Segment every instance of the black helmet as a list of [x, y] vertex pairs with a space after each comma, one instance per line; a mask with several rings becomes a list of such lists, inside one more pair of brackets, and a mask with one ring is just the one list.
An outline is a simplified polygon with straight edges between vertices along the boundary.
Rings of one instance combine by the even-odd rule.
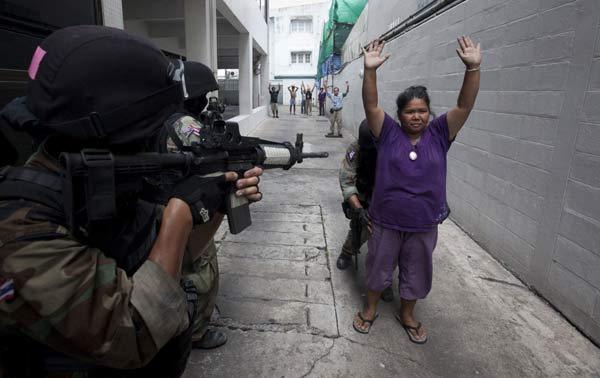
[[176, 73], [176, 77], [180, 78], [183, 84], [185, 100], [184, 105], [186, 109], [195, 115], [199, 114], [208, 104], [207, 93], [219, 89], [218, 84], [213, 72], [209, 67], [199, 62], [191, 61], [172, 60]]
[[26, 105], [39, 120], [40, 131], [51, 131], [77, 140], [88, 141], [102, 140], [109, 144], [123, 144], [142, 140], [155, 133], [162, 125], [162, 121], [155, 122], [157, 115], [173, 113], [183, 101], [183, 91], [173, 66], [160, 50], [147, 39], [129, 34], [121, 30], [102, 26], [83, 25], [64, 28], [55, 32], [45, 39], [35, 51], [29, 70], [30, 83], [28, 87]]
[[192, 99], [201, 96], [205, 96], [208, 92], [216, 90], [219, 88], [213, 72], [209, 67], [199, 62], [191, 61], [183, 61], [186, 93], [186, 98]]
[[370, 149], [375, 148], [375, 145], [373, 141], [373, 137], [367, 123], [367, 119], [364, 119], [360, 124], [359, 129], [359, 133], [358, 142], [361, 149]]

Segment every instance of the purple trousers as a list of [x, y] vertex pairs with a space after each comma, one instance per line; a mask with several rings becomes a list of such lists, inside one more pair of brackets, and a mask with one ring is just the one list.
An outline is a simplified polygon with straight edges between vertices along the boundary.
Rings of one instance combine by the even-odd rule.
[[412, 300], [425, 298], [431, 289], [432, 281], [432, 254], [437, 242], [437, 227], [427, 232], [406, 232], [385, 228], [373, 223], [373, 232], [368, 242], [368, 253], [366, 259], [366, 286], [370, 290], [379, 292], [392, 285], [393, 273], [397, 264], [399, 271], [399, 291], [401, 299]]

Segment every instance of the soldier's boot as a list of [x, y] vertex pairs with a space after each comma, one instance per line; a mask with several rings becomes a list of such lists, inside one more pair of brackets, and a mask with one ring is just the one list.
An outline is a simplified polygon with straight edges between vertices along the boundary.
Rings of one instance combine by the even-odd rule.
[[196, 341], [192, 341], [192, 348], [197, 349], [213, 349], [219, 347], [223, 345], [227, 342], [227, 338], [226, 334], [219, 330], [214, 329], [209, 327], [200, 339]]
[[338, 257], [336, 263], [337, 268], [341, 270], [344, 270], [348, 268], [352, 263], [352, 261], [353, 255], [347, 253], [343, 251], [342, 251]]
[[389, 302], [393, 301], [393, 291], [391, 286], [384, 289], [384, 290], [381, 295], [381, 299], [385, 302]]

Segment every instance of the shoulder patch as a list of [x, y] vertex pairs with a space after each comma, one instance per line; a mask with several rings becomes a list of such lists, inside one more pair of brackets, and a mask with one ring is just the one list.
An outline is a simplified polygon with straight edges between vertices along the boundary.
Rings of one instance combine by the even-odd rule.
[[199, 136], [200, 134], [200, 130], [202, 126], [196, 119], [190, 116], [185, 116], [180, 118], [177, 122], [176, 129], [177, 132], [180, 137], [188, 138], [192, 135]]
[[15, 293], [14, 288], [14, 283], [13, 279], [8, 279], [0, 278], [0, 302], [9, 301], [13, 300], [14, 298]]
[[356, 152], [353, 150], [349, 151], [348, 150], [346, 157], [347, 155], [347, 159], [349, 162], [353, 162], [353, 161], [356, 156]]
[[[175, 133], [179, 138], [184, 146], [191, 146], [193, 142], [200, 142], [200, 132], [203, 126], [200, 122], [193, 117], [186, 115], [179, 118], [173, 122], [172, 127]], [[173, 142], [171, 136], [167, 140], [167, 150], [170, 152], [174, 152], [178, 150], [176, 146]]]

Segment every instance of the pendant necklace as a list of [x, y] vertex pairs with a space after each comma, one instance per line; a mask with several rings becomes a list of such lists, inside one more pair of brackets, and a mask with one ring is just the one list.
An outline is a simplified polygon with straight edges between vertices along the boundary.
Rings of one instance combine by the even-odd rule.
[[411, 150], [409, 154], [409, 158], [411, 161], [415, 161], [417, 158], [418, 157], [416, 152], [415, 150]]
[[416, 160], [418, 156], [416, 151], [417, 149], [416, 145], [420, 140], [420, 136], [416, 139], [415, 144], [412, 144], [411, 142], [412, 149], [409, 154], [409, 158], [411, 161], [415, 161]]

